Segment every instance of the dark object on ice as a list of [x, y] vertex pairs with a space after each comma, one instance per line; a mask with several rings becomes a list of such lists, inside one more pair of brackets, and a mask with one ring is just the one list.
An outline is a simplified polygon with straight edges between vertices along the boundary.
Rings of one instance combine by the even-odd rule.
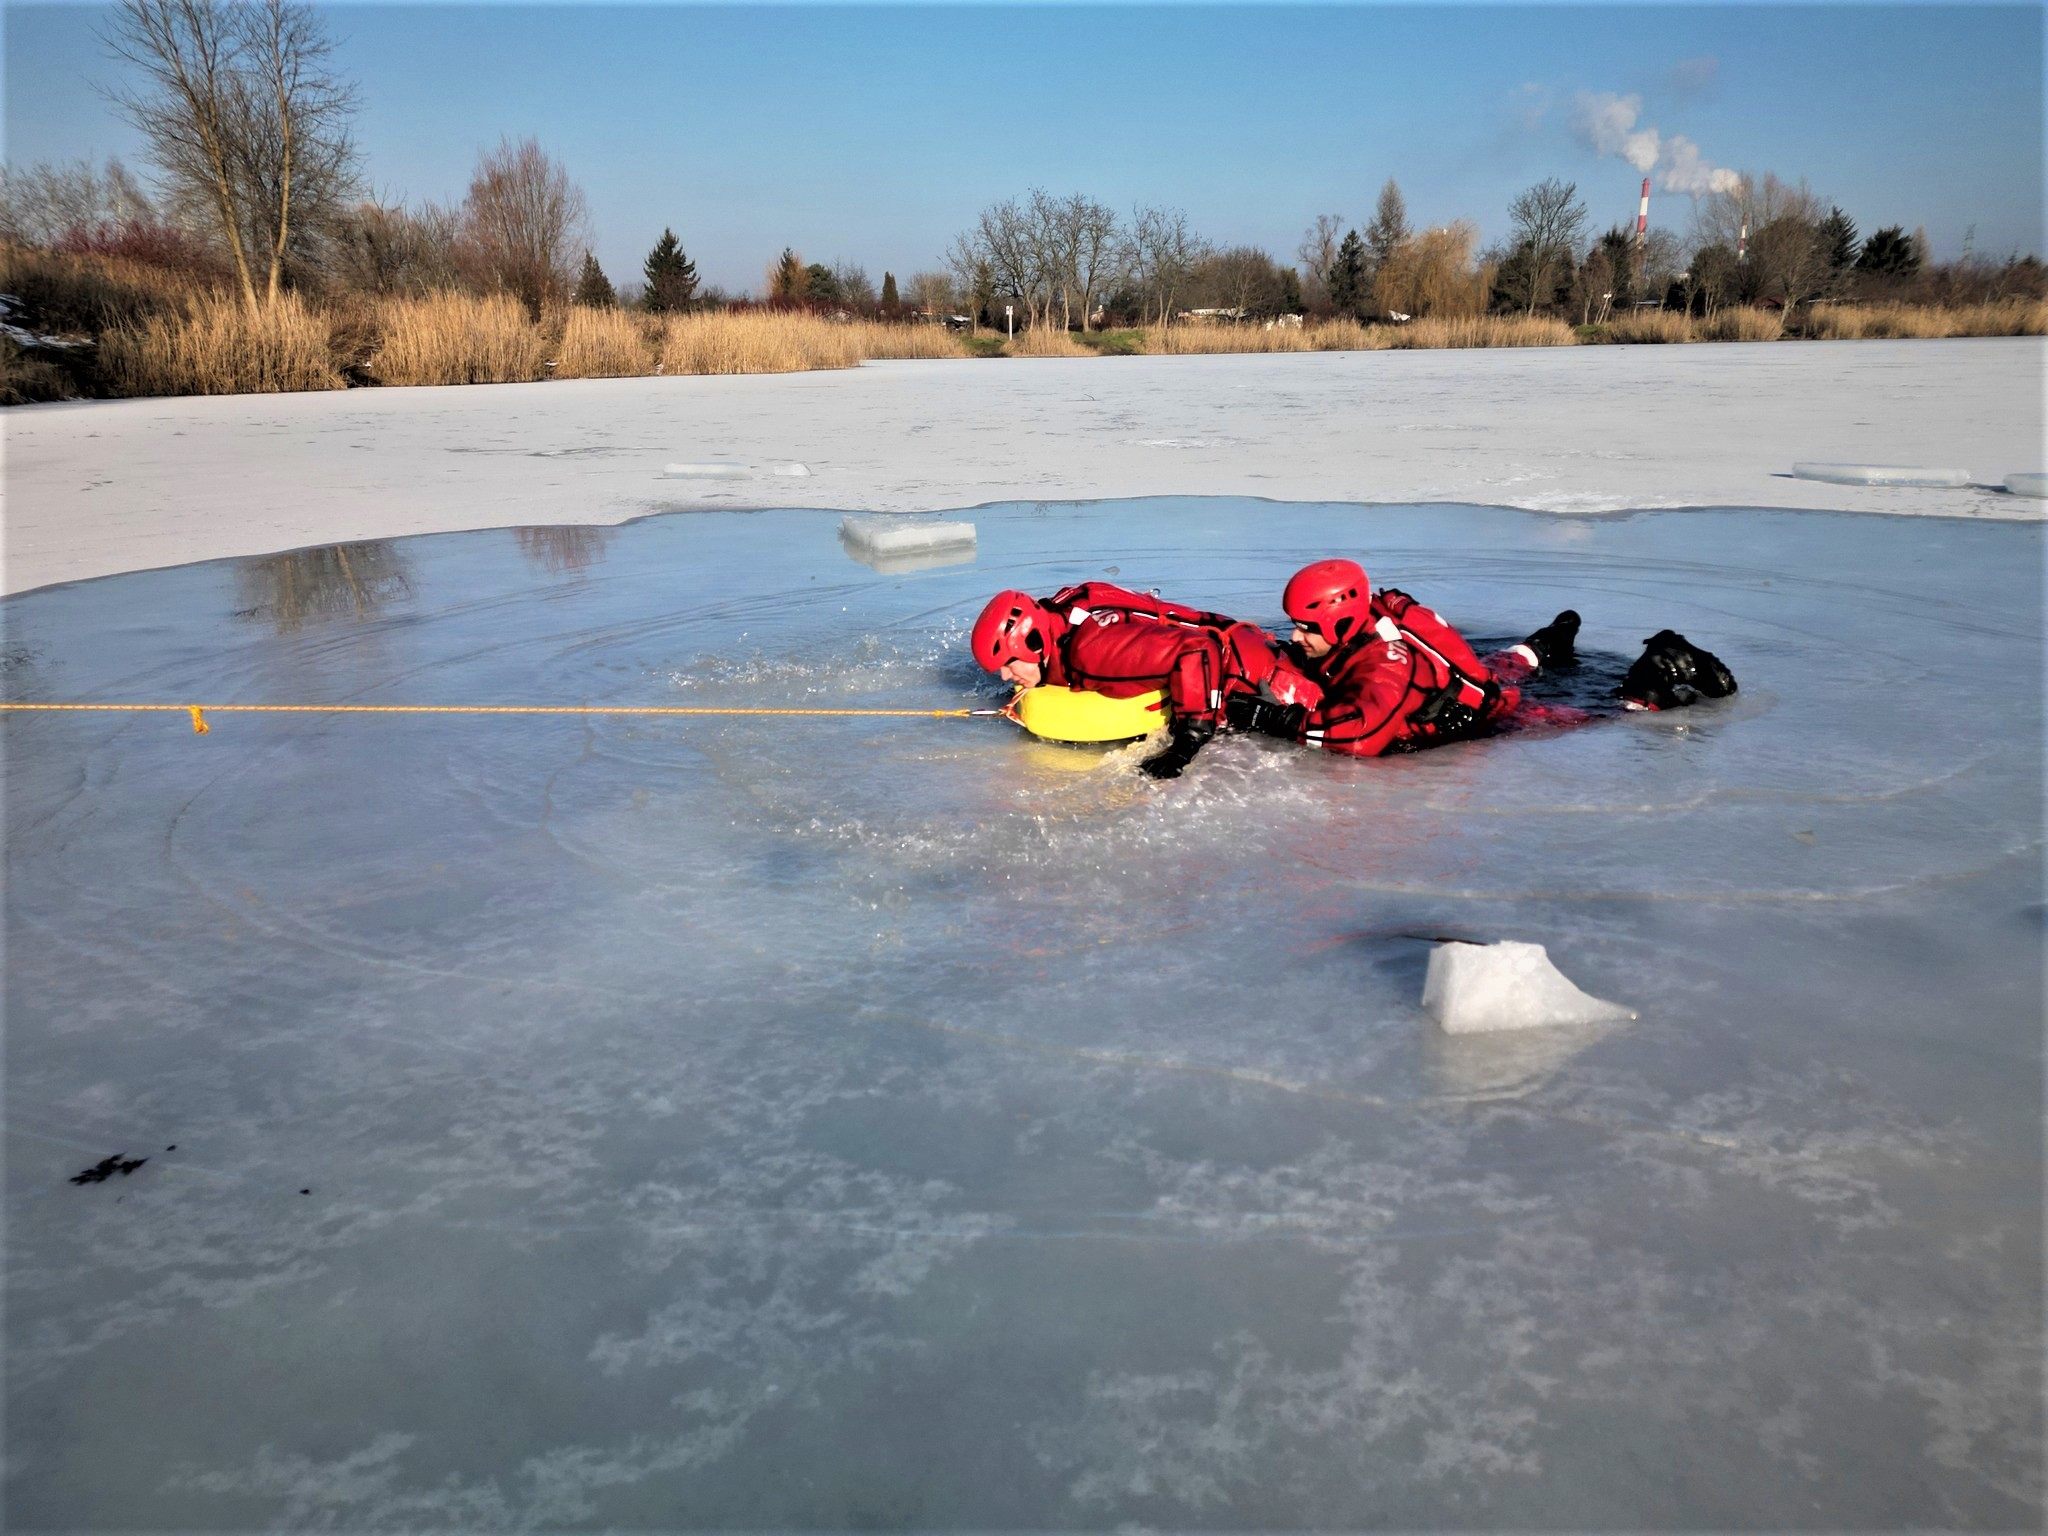
[[311, 1194], [310, 1188], [301, 1188], [299, 1192], [302, 1196]]
[[1624, 702], [1643, 708], [1661, 710], [1691, 705], [1702, 697], [1719, 698], [1736, 693], [1738, 684], [1729, 669], [1711, 653], [1691, 645], [1679, 634], [1666, 629], [1647, 639], [1645, 653], [1631, 666], [1620, 687]]
[[1534, 652], [1541, 668], [1550, 669], [1575, 661], [1575, 639], [1581, 623], [1579, 613], [1570, 609], [1559, 612], [1550, 623], [1526, 637], [1521, 643]]
[[1287, 740], [1299, 740], [1308, 714], [1307, 708], [1298, 704], [1284, 704], [1237, 693], [1227, 699], [1225, 707], [1226, 718], [1232, 729], [1253, 731]]
[[1185, 722], [1175, 721], [1169, 730], [1168, 743], [1164, 749], [1139, 764], [1140, 770], [1153, 779], [1177, 778], [1214, 733], [1214, 724], [1204, 721], [1191, 720]]
[[69, 1181], [76, 1185], [82, 1185], [103, 1182], [115, 1174], [128, 1175], [148, 1162], [148, 1158], [128, 1159], [123, 1154], [117, 1153], [105, 1158], [95, 1165], [71, 1177]]

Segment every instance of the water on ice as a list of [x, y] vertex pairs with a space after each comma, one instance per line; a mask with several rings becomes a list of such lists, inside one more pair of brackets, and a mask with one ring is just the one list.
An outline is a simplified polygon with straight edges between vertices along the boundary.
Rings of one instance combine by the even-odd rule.
[[[688, 512], [616, 529], [527, 528], [325, 548], [85, 582], [8, 599], [0, 671], [9, 699], [944, 709], [999, 701], [962, 642], [986, 595], [1102, 575], [1271, 623], [1290, 570], [1344, 552], [1495, 644], [1576, 607], [1582, 665], [1547, 686], [1599, 694], [1655, 630], [1674, 627], [1729, 661], [1743, 686], [1725, 702], [1363, 763], [1227, 736], [1167, 785], [1133, 771], [1139, 751], [1055, 748], [1000, 720], [866, 715], [220, 715], [197, 737], [182, 714], [5, 716], [6, 1517], [15, 1528], [116, 1528], [2039, 1527], [2041, 1498], [2042, 535], [2040, 525], [1725, 510], [1559, 519], [1502, 510], [1168, 501], [980, 507], [974, 551], [918, 571], [871, 570], [819, 512]], [[1535, 943], [1587, 993], [1626, 1001], [1636, 1019], [1453, 1037], [1420, 1006], [1429, 951], [1444, 941]], [[141, 1167], [74, 1185], [113, 1153]]]

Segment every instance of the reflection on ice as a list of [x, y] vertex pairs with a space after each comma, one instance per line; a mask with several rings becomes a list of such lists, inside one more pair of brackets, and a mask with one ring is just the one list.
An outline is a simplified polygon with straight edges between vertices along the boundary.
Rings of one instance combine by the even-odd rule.
[[[1576, 606], [1590, 687], [1668, 624], [1730, 659], [1744, 688], [1725, 704], [1364, 764], [1226, 738], [1169, 786], [1132, 770], [1141, 751], [1051, 747], [1001, 721], [864, 717], [223, 716], [199, 739], [176, 716], [6, 716], [7, 1517], [20, 1528], [1394, 1527], [2037, 1526], [2041, 1517], [2041, 529], [1733, 511], [1557, 523], [1509, 512], [1170, 502], [978, 508], [974, 564], [885, 574], [849, 562], [825, 513], [697, 514], [633, 524], [604, 544], [479, 532], [374, 547], [381, 555], [152, 572], [9, 599], [0, 671], [13, 698], [942, 708], [999, 699], [960, 641], [987, 592], [1106, 575], [1270, 622], [1287, 572], [1342, 551], [1488, 638]], [[1640, 1010], [1636, 1021], [1450, 1039], [1418, 1005], [1433, 942], [1540, 942], [1575, 984]], [[149, 1163], [103, 1185], [66, 1181], [116, 1150]]]

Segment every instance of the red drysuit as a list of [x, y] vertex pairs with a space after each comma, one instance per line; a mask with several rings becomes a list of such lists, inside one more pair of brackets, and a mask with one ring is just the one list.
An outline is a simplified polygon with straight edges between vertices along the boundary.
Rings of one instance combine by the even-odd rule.
[[1533, 664], [1516, 649], [1500, 654], [1490, 669], [1447, 622], [1403, 592], [1387, 588], [1371, 596], [1372, 624], [1318, 661], [1305, 661], [1305, 670], [1321, 688], [1322, 699], [1305, 717], [1302, 741], [1359, 757], [1406, 751], [1490, 733], [1521, 701], [1512, 681], [1526, 675]]
[[1184, 647], [1172, 651], [1168, 669], [1189, 668], [1180, 688], [1161, 681], [1169, 671], [1125, 677], [1125, 672], [1150, 666], [1167, 653], [1157, 635], [1139, 641], [1128, 634], [1113, 644], [1096, 637], [1082, 642], [1081, 676], [1056, 642], [1051, 653], [1062, 655], [1062, 676], [1049, 675], [1044, 681], [1089, 689], [1115, 697], [1128, 697], [1159, 687], [1166, 691], [1175, 715], [1184, 718], [1193, 698], [1215, 694], [1217, 700], [1195, 717], [1214, 721], [1224, 699], [1233, 694], [1255, 694], [1285, 704], [1314, 705], [1321, 689], [1299, 669], [1287, 664], [1270, 636], [1256, 626], [1104, 582], [1089, 581], [1070, 586], [1041, 601], [1041, 607], [1068, 626], [1067, 636], [1089, 629], [1102, 632], [1124, 619], [1148, 620], [1140, 628], [1162, 627], [1185, 638], [1190, 631], [1213, 638], [1219, 649], [1200, 668], [1190, 659], [1197, 651]]

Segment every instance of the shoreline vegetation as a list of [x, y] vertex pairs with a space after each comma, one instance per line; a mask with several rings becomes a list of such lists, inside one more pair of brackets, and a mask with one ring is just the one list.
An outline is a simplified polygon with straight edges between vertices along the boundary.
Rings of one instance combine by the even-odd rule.
[[824, 313], [808, 308], [740, 307], [672, 313], [570, 303], [544, 306], [538, 318], [512, 295], [443, 291], [415, 297], [344, 296], [322, 300], [286, 293], [259, 307], [142, 264], [14, 247], [0, 252], [0, 296], [10, 324], [0, 340], [0, 404], [72, 398], [115, 398], [686, 375], [771, 373], [848, 368], [879, 360], [1226, 354], [2048, 334], [2048, 301], [2029, 297], [1943, 305], [1892, 301], [1810, 302], [1791, 326], [1773, 309], [1731, 305], [1707, 315], [1645, 309], [1584, 326], [1546, 315], [1425, 316], [1401, 323], [1287, 317], [1265, 322], [1195, 321], [1075, 331], [1054, 322], [1014, 333]]

